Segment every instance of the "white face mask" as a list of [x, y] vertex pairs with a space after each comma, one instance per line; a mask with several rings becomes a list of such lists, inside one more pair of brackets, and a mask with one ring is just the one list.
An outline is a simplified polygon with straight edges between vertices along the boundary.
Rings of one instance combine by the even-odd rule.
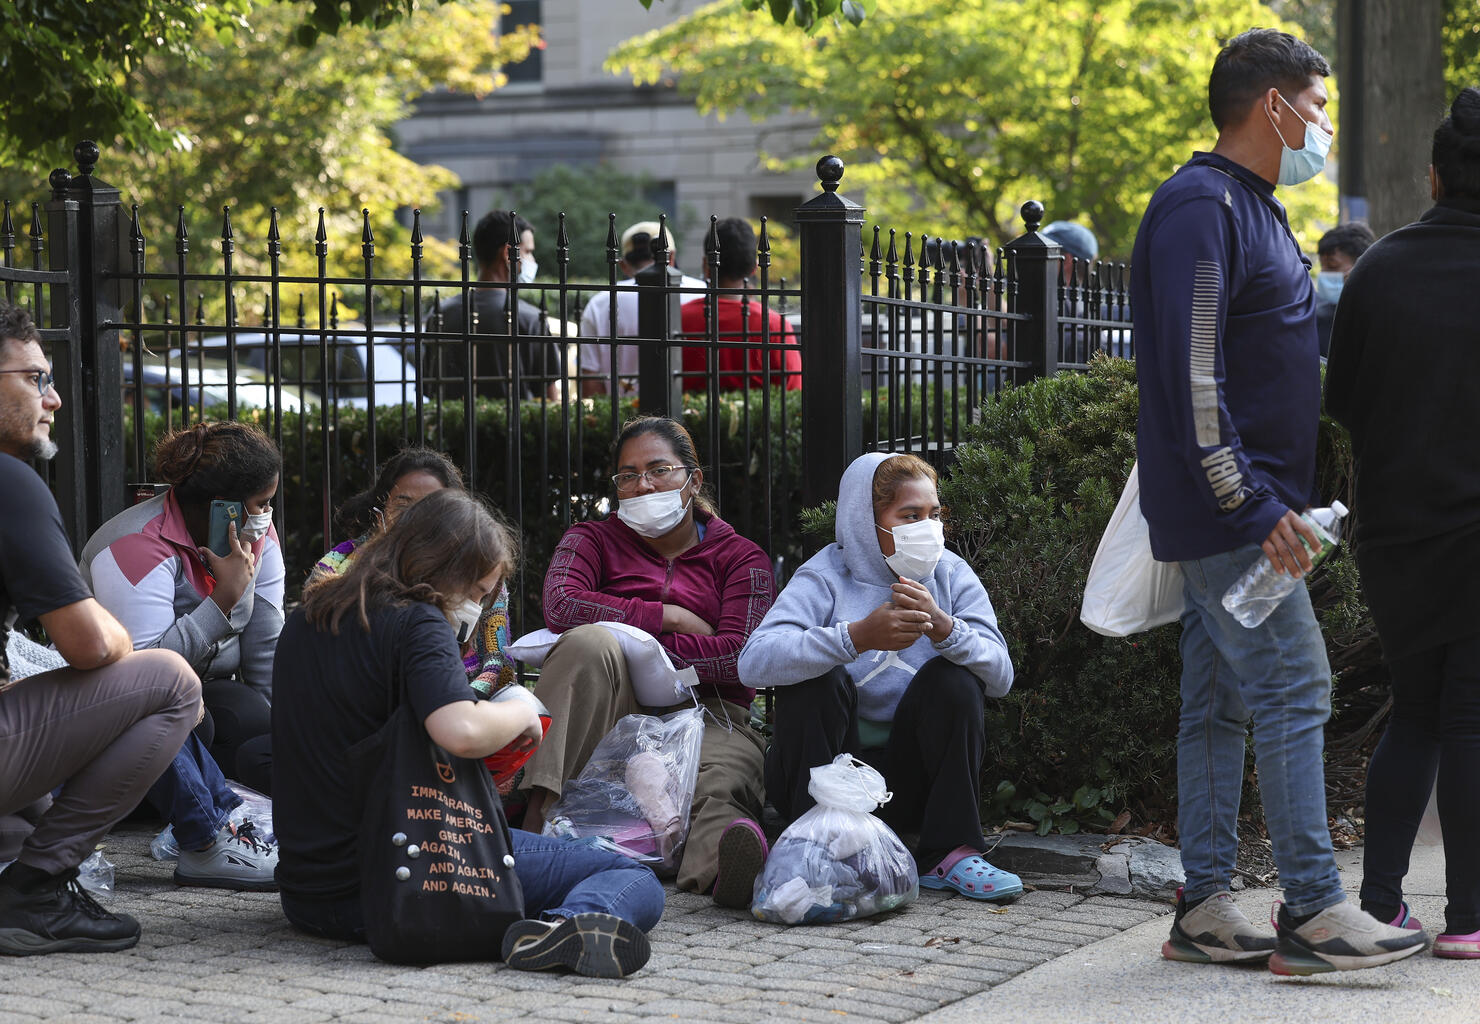
[[1306, 121], [1286, 99], [1286, 107], [1300, 119], [1305, 126], [1304, 144], [1300, 150], [1293, 150], [1285, 143], [1267, 108], [1266, 115], [1279, 138], [1282, 149], [1277, 184], [1282, 185], [1295, 185], [1315, 177], [1324, 167], [1333, 138], [1332, 134], [1326, 131], [1313, 122]]
[[885, 557], [886, 564], [898, 575], [919, 582], [933, 572], [944, 550], [943, 524], [937, 519], [926, 519], [921, 521], [900, 525], [890, 530], [876, 524], [879, 530], [891, 534], [894, 539], [895, 553]]
[[465, 598], [463, 601], [449, 609], [447, 614], [451, 622], [457, 629], [457, 639], [459, 644], [464, 644], [468, 642], [483, 614], [483, 608], [480, 602]]
[[675, 490], [651, 492], [647, 494], [619, 499], [618, 518], [635, 532], [646, 538], [654, 538], [664, 535], [679, 525], [687, 512], [689, 503], [682, 500], [682, 488]]
[[530, 284], [535, 281], [538, 271], [537, 261], [531, 256], [521, 256], [520, 261], [520, 268], [517, 277], [518, 282], [522, 284]]
[[250, 514], [245, 517], [245, 523], [238, 530], [238, 539], [247, 544], [252, 544], [265, 537], [272, 523], [272, 511], [270, 507], [265, 507], [262, 512], [255, 514]]

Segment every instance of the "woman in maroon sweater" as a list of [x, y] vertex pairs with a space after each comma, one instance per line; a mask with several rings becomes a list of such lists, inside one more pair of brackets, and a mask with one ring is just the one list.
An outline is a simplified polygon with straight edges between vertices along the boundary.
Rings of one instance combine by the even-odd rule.
[[737, 654], [772, 604], [774, 592], [770, 562], [760, 548], [719, 518], [706, 494], [692, 438], [681, 424], [667, 418], [647, 417], [627, 423], [613, 446], [617, 515], [571, 526], [555, 551], [543, 585], [546, 626], [563, 636], [545, 660], [535, 692], [552, 712], [552, 728], [524, 772], [532, 798], [523, 827], [537, 833], [565, 783], [581, 771], [599, 741], [622, 716], [633, 713], [663, 713], [676, 708], [646, 708], [637, 703], [622, 650], [611, 631], [591, 624], [601, 621], [624, 622], [656, 636], [677, 668], [692, 666], [700, 682], [696, 695], [712, 714], [707, 714], [689, 835], [676, 882], [682, 890], [713, 893], [724, 906], [748, 906], [753, 880], [767, 853], [763, 834], [756, 824], [762, 808], [763, 741], [749, 726], [749, 707], [755, 692], [739, 683]]

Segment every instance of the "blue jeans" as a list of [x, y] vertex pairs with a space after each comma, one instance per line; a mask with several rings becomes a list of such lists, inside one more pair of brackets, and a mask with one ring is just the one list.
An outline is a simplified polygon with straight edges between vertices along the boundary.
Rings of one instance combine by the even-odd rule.
[[[596, 912], [614, 915], [648, 932], [661, 918], [665, 896], [662, 885], [650, 869], [622, 855], [597, 849], [583, 842], [540, 836], [513, 828], [513, 850], [527, 917], [545, 919], [568, 918], [580, 913]], [[359, 896], [333, 901], [308, 901], [282, 893], [281, 898], [286, 918], [298, 929], [322, 936], [364, 942], [364, 931]]]
[[199, 738], [192, 732], [163, 774], [148, 790], [146, 797], [151, 806], [171, 823], [180, 850], [198, 850], [209, 846], [234, 809], [242, 803], [242, 799], [227, 783], [219, 767]]
[[1190, 902], [1228, 888], [1236, 862], [1238, 817], [1248, 724], [1252, 718], [1256, 763], [1266, 821], [1289, 912], [1298, 916], [1313, 913], [1344, 900], [1327, 828], [1323, 765], [1323, 728], [1330, 714], [1331, 675], [1322, 637], [1304, 585], [1288, 596], [1259, 628], [1246, 629], [1223, 609], [1220, 600], [1230, 585], [1264, 553], [1256, 544], [1182, 564], [1186, 602], [1180, 648], [1183, 662], [1178, 747], [1179, 824], [1186, 897]]

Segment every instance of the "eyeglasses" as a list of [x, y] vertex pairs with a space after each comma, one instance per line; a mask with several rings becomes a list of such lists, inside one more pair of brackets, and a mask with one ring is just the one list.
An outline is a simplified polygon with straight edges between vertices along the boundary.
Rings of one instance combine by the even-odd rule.
[[44, 398], [52, 388], [55, 382], [55, 377], [50, 371], [27, 368], [19, 369], [0, 370], [0, 373], [21, 373], [34, 375], [36, 379], [35, 383], [40, 396]]
[[[688, 467], [680, 465], [669, 465], [651, 468], [639, 473], [629, 472], [617, 473], [610, 478], [619, 492], [630, 491], [636, 488], [641, 480], [645, 479], [660, 490], [666, 486], [681, 486], [687, 479], [692, 470]], [[676, 473], [685, 474], [681, 479], [672, 476]]]

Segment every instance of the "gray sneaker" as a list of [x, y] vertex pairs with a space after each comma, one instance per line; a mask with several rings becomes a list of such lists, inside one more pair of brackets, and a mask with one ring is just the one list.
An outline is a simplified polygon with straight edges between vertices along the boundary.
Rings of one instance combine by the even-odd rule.
[[1278, 946], [1269, 963], [1269, 970], [1276, 975], [1302, 976], [1335, 971], [1352, 970], [1382, 965], [1416, 954], [1428, 945], [1424, 932], [1397, 927], [1379, 922], [1350, 902], [1344, 901], [1322, 911], [1303, 924], [1295, 925], [1282, 904], [1278, 906], [1276, 921]]
[[1231, 894], [1226, 891], [1217, 892], [1188, 911], [1179, 888], [1177, 910], [1169, 937], [1162, 947], [1163, 956], [1170, 960], [1194, 963], [1237, 963], [1263, 960], [1273, 954], [1276, 944], [1276, 936], [1258, 930], [1232, 901]]
[[180, 851], [174, 878], [177, 885], [220, 888], [244, 891], [274, 891], [278, 888], [274, 875], [278, 860], [277, 847], [263, 839], [250, 820], [237, 826], [227, 823], [218, 833], [212, 847], [202, 851]]

